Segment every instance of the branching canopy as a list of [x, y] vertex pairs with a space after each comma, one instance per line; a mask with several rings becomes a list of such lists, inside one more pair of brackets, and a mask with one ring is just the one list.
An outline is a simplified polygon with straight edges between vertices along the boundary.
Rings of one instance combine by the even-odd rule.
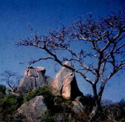
[[[104, 18], [100, 18], [96, 20], [94, 20], [92, 16], [89, 16], [86, 20], [82, 19], [79, 19], [79, 20], [75, 22], [69, 27], [61, 26], [63, 27], [59, 30], [51, 32], [47, 35], [46, 36], [42, 35], [35, 35], [34, 39], [25, 39], [18, 43], [18, 45], [29, 46], [33, 46], [41, 49], [45, 51], [49, 54], [49, 57], [41, 57], [38, 59], [31, 61], [30, 64], [37, 62], [37, 61], [51, 59], [55, 61], [61, 65], [71, 69], [72, 70], [80, 74], [81, 74], [85, 81], [86, 81], [92, 85], [93, 89], [94, 96], [99, 100], [101, 100], [102, 95], [105, 85], [109, 79], [111, 79], [118, 71], [122, 70], [125, 66], [125, 38], [124, 40], [125, 34], [125, 11], [122, 11], [117, 14], [112, 13], [111, 15], [107, 16]], [[66, 66], [63, 62], [65, 61], [70, 61], [74, 64], [73, 68]], [[98, 93], [97, 92], [97, 86], [96, 86], [98, 82], [102, 82], [101, 83]], [[65, 54], [65, 56], [64, 57], [59, 55], [60, 52]], [[94, 76], [91, 78], [88, 77], [88, 73]]]

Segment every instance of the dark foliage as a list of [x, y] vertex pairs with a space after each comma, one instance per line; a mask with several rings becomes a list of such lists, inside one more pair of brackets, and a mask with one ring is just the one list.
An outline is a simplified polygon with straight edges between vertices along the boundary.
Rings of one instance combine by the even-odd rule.
[[6, 86], [2, 84], [0, 84], [0, 93], [1, 91], [4, 95], [5, 94]]
[[95, 104], [95, 102], [94, 98], [90, 95], [88, 95], [84, 96], [81, 100], [82, 103], [85, 107], [85, 111], [86, 113], [90, 113], [92, 109]]
[[[51, 91], [51, 88], [44, 86], [44, 87], [36, 89], [37, 90], [28, 93], [22, 96], [7, 95], [0, 93], [3, 95], [0, 95], [2, 99], [0, 99], [0, 121], [5, 122], [22, 122], [22, 121], [24, 118], [24, 116], [16, 114], [16, 110], [25, 102], [28, 101], [36, 96], [43, 95], [47, 104], [48, 108], [48, 112], [45, 113], [41, 118], [41, 122], [82, 122], [87, 122], [89, 117], [89, 113], [90, 113], [94, 105], [94, 99], [92, 96], [88, 95], [83, 98], [80, 99], [81, 102], [85, 108], [84, 115], [79, 115], [75, 114], [72, 110], [72, 101], [68, 100], [65, 99], [60, 96], [54, 96]], [[125, 120], [125, 100], [122, 100], [118, 103], [112, 103], [108, 105], [105, 105], [103, 104], [102, 108], [97, 114], [95, 117], [94, 122], [124, 122]]]
[[18, 96], [20, 97], [13, 95], [6, 95], [8, 96], [4, 96], [2, 100], [0, 100], [0, 120], [3, 120], [7, 122], [11, 122], [12, 117], [15, 111], [19, 108], [23, 101], [23, 100], [22, 96]]

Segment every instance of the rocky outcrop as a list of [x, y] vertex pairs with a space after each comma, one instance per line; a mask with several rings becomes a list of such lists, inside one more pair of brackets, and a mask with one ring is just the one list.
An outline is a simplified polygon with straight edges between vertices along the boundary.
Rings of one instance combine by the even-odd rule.
[[[62, 67], [60, 71], [57, 74], [54, 79], [53, 81], [50, 77], [46, 76], [45, 77], [45, 72], [46, 72], [45, 68], [41, 67], [28, 67], [25, 73], [23, 78], [21, 79], [17, 88], [17, 93], [22, 94], [24, 94], [31, 91], [36, 89], [37, 88], [42, 87], [44, 85], [50, 86], [54, 89], [53, 90], [54, 95], [60, 95], [67, 99], [74, 99], [78, 96], [82, 96], [83, 95], [81, 91], [79, 89], [77, 84], [76, 79], [74, 72], [70, 69], [65, 67]], [[71, 63], [69, 62], [65, 62], [65, 66], [66, 65], [69, 67], [73, 67]]]
[[[75, 75], [73, 71], [68, 68], [64, 67], [61, 68], [61, 69], [57, 74], [51, 84], [53, 89], [54, 94], [61, 95], [65, 98], [68, 99], [74, 99], [78, 96], [82, 96], [83, 95], [79, 89], [77, 85]], [[69, 62], [65, 62], [65, 66], [66, 65], [70, 67], [72, 67], [72, 64]]]
[[[57, 95], [64, 97], [62, 98], [70, 99], [71, 103], [69, 107], [69, 103], [65, 103], [65, 106], [68, 108], [72, 107], [71, 110], [71, 111], [77, 115], [81, 115], [84, 114], [84, 109], [85, 109], [81, 101], [80, 101], [83, 95], [81, 91], [79, 90], [76, 79], [75, 74], [70, 68], [62, 67], [53, 80], [45, 75], [46, 70], [42, 67], [28, 67], [26, 71], [17, 88], [17, 92], [15, 93], [24, 94], [42, 86], [45, 85], [49, 86], [49, 88], [51, 88], [53, 95], [51, 94], [50, 98], [54, 100], [51, 100], [52, 104], [51, 105], [47, 99], [45, 104], [44, 100], [45, 100], [43, 96], [37, 96], [29, 101], [22, 104], [20, 108], [17, 111], [18, 114], [16, 115], [20, 115], [23, 117], [23, 121], [21, 122], [38, 122], [42, 121], [42, 117], [45, 118], [44, 114], [49, 111], [51, 111], [55, 109], [57, 109], [56, 111], [61, 109], [62, 112], [63, 108], [62, 106], [62, 108], [57, 105], [55, 101], [59, 101], [61, 100], [56, 98], [58, 98]], [[57, 119], [57, 120], [62, 121], [64, 116], [64, 113], [58, 113], [53, 116]], [[65, 65], [67, 65], [69, 67], [73, 67], [71, 63], [70, 62], [66, 62]], [[65, 116], [69, 117], [69, 113], [66, 113], [65, 111]], [[55, 99], [54, 97], [55, 95]]]
[[41, 67], [28, 67], [25, 73], [23, 78], [21, 79], [17, 88], [17, 93], [23, 94], [31, 91], [36, 89], [37, 88], [38, 88], [44, 85], [50, 85], [50, 84], [52, 80], [50, 77], [46, 76], [45, 77], [45, 72], [46, 72], [45, 68]]
[[26, 102], [23, 104], [22, 105], [17, 111], [18, 114], [22, 115], [22, 116], [26, 119], [22, 121], [25, 122], [40, 122], [40, 120], [42, 116], [47, 111], [47, 107], [44, 101], [44, 97], [42, 96], [36, 96], [36, 97], [27, 102]]

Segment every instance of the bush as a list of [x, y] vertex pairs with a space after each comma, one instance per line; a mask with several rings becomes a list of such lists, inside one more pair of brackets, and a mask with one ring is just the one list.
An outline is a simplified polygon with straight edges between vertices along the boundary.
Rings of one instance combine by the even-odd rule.
[[24, 102], [26, 102], [35, 97], [36, 96], [34, 91], [26, 93], [23, 97]]
[[24, 98], [24, 102], [28, 101], [36, 96], [42, 95], [45, 97], [43, 98], [49, 99], [54, 96], [52, 95], [51, 90], [48, 86], [44, 86], [42, 87], [37, 89], [31, 92], [26, 93], [23, 98]]
[[82, 98], [80, 100], [83, 105], [85, 109], [86, 110], [84, 110], [86, 114], [88, 114], [92, 111], [93, 105], [94, 107], [95, 102], [94, 98], [90, 95], [87, 95]]
[[4, 95], [5, 94], [6, 86], [2, 84], [0, 84], [0, 93], [1, 91]]
[[5, 94], [4, 95], [1, 91], [0, 94], [0, 103], [3, 98], [4, 98]]
[[25, 117], [23, 115], [19, 114], [15, 114], [11, 120], [11, 122], [23, 122], [24, 119], [25, 121]]
[[45, 113], [41, 118], [41, 122], [57, 122], [54, 117], [52, 113], [49, 111]]
[[7, 122], [11, 122], [11, 119], [15, 111], [19, 108], [23, 101], [22, 97], [20, 95], [20, 97], [13, 95], [9, 95], [7, 96], [6, 96], [1, 100], [0, 105], [0, 118], [1, 120], [5, 120]]
[[118, 103], [113, 103], [109, 105], [106, 105], [102, 107], [102, 111], [99, 111], [97, 116], [96, 119], [99, 120], [95, 122], [125, 122], [125, 101], [121, 101]]
[[[60, 112], [56, 113], [53, 113], [53, 111], [47, 111], [41, 118], [41, 122], [71, 122], [72, 118], [71, 119], [71, 114], [67, 113], [58, 113]], [[72, 120], [72, 122], [73, 122], [73, 121]], [[75, 122], [75, 121], [74, 120], [74, 122]]]

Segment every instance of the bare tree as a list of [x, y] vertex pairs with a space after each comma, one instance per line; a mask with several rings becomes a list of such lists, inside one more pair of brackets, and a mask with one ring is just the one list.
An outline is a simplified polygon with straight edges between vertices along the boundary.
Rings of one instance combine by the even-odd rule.
[[6, 83], [8, 86], [12, 91], [13, 92], [15, 92], [15, 89], [19, 82], [19, 78], [20, 79], [18, 75], [14, 72], [8, 71], [3, 71], [5, 72], [1, 74], [2, 79], [1, 80], [5, 82], [6, 82]]
[[[18, 45], [27, 46], [31, 46], [39, 48], [43, 50], [49, 54], [49, 56], [45, 57], [41, 57], [38, 59], [31, 61], [30, 64], [32, 64], [38, 61], [43, 60], [51, 59], [63, 66], [68, 68], [75, 72], [80, 74], [86, 82], [87, 82], [92, 85], [94, 100], [95, 98], [95, 105], [90, 115], [91, 120], [94, 116], [95, 116], [101, 106], [101, 102], [102, 96], [106, 83], [117, 73], [125, 67], [125, 39], [124, 41], [125, 33], [125, 10], [118, 12], [118, 14], [112, 13], [111, 15], [107, 16], [104, 18], [100, 18], [95, 20], [90, 14], [86, 20], [82, 19], [82, 18], [75, 22], [69, 27], [62, 26], [62, 28], [61, 29], [56, 31], [50, 32], [47, 36], [35, 35], [35, 38], [31, 39], [25, 39], [18, 43]], [[74, 65], [74, 67], [69, 67], [63, 64], [64, 61], [71, 61]], [[97, 85], [100, 81], [100, 86], [98, 89]], [[60, 53], [65, 54], [65, 56], [61, 55], [60, 57]], [[79, 45], [79, 47], [76, 46]]]

